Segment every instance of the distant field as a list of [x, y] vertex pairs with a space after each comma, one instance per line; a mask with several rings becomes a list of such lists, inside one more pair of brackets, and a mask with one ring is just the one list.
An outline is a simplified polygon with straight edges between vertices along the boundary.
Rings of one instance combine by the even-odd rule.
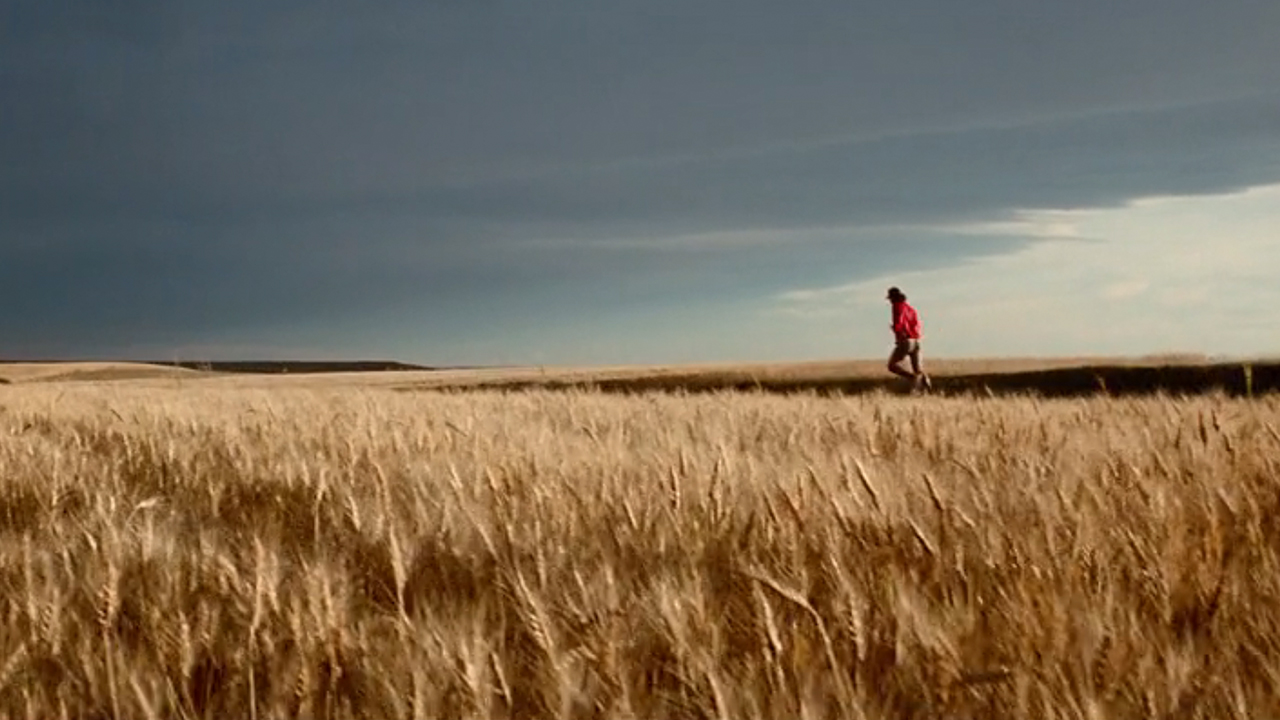
[[[1220, 391], [1238, 395], [1280, 391], [1280, 362], [1209, 362], [1203, 358], [1170, 356], [1157, 358], [948, 359], [930, 361], [928, 367], [938, 394], [1009, 393], [1054, 396], [1082, 396], [1096, 394], [1197, 394]], [[393, 385], [400, 389], [463, 389], [479, 387], [497, 389], [576, 388], [613, 392], [678, 391], [694, 392], [734, 390], [791, 393], [855, 394], [902, 390], [904, 385], [885, 370], [883, 359], [792, 364], [600, 368], [596, 369], [525, 369], [449, 372], [397, 378]]]
[[[852, 394], [901, 390], [903, 385], [886, 372], [883, 359], [797, 363], [718, 365], [590, 367], [525, 367], [421, 370], [393, 363], [223, 363], [210, 370], [130, 363], [0, 364], [0, 381], [16, 382], [134, 381], [145, 384], [199, 382], [228, 387], [384, 387], [407, 391], [489, 389], [519, 390], [580, 388], [611, 392], [680, 391], [691, 392], [738, 390], [792, 393]], [[1031, 358], [935, 359], [927, 364], [938, 394], [1033, 394], [1056, 396], [1155, 394], [1200, 394], [1219, 391], [1236, 396], [1280, 391], [1280, 360], [1213, 361], [1197, 356], [1163, 356], [1138, 358]]]
[[0, 381], [12, 383], [79, 381], [101, 381], [176, 378], [196, 378], [202, 376], [198, 371], [143, 363], [109, 362], [74, 362], [58, 363], [54, 362], [38, 363], [8, 362], [0, 364]]
[[171, 374], [146, 379], [37, 382], [35, 372], [0, 393], [0, 717], [189, 718], [1194, 718], [1280, 717], [1280, 397], [1029, 398], [775, 395], [751, 393], [613, 395], [579, 390], [405, 392], [356, 382]]

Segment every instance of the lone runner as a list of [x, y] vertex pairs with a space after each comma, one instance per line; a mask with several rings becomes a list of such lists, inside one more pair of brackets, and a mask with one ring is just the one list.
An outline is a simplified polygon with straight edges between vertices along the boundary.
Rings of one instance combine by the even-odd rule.
[[[895, 336], [895, 346], [887, 365], [889, 371], [901, 377], [912, 380], [914, 389], [932, 389], [932, 382], [928, 375], [923, 372], [920, 347], [921, 325], [918, 313], [907, 301], [907, 297], [896, 287], [891, 287], [888, 291], [887, 298], [891, 304], [892, 329]], [[906, 370], [899, 365], [909, 357], [911, 364], [911, 372]]]

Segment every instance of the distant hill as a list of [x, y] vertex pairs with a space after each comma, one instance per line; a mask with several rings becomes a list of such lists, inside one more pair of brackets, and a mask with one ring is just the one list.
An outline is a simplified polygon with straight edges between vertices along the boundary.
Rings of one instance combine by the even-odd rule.
[[409, 371], [431, 371], [439, 368], [394, 361], [221, 361], [199, 362], [192, 361], [166, 362], [149, 363], [157, 365], [226, 373], [283, 374], [366, 372]]
[[133, 362], [74, 361], [56, 362], [0, 361], [0, 384], [13, 384], [37, 382], [84, 381], [106, 381], [165, 378], [199, 377], [201, 373], [185, 368]]
[[439, 368], [391, 361], [151, 361], [17, 360], [0, 360], [0, 383], [65, 380], [98, 380], [143, 379], [188, 374], [196, 377], [200, 373], [223, 374], [264, 374], [377, 373], [389, 371], [432, 371]]

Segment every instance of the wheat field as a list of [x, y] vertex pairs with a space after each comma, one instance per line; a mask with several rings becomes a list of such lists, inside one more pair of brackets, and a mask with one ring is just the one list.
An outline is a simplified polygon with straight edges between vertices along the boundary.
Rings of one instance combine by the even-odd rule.
[[18, 718], [782, 718], [1253, 718], [1280, 713], [1280, 398], [1038, 399], [778, 396], [752, 393], [608, 395], [586, 392], [395, 392], [385, 389], [54, 383], [7, 386], [0, 398], [0, 716]]

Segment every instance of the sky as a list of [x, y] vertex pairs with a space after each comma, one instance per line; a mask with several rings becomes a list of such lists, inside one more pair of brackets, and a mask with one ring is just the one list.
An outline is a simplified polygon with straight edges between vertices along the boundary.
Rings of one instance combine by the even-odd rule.
[[1230, 356], [1280, 354], [1280, 203], [1280, 4], [1272, 0], [868, 1], [658, 0], [373, 0], [366, 2], [0, 0], [0, 359], [391, 359], [436, 365], [748, 362], [874, 357], [890, 350], [885, 288], [900, 285], [923, 316], [927, 356], [1202, 354]]

